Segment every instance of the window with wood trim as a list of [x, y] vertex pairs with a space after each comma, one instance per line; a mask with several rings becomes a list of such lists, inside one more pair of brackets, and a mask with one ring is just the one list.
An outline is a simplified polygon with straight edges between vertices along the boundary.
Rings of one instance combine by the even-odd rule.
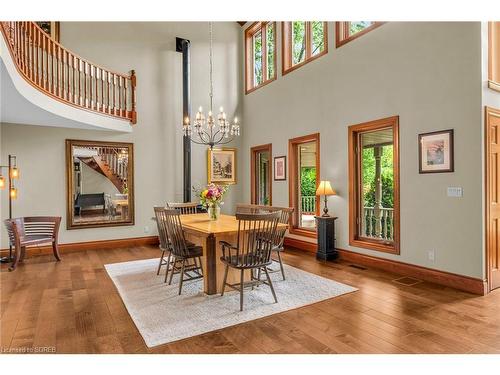
[[256, 146], [251, 148], [251, 203], [261, 205], [272, 205], [272, 144], [265, 144], [267, 145]]
[[245, 91], [247, 94], [258, 88], [263, 86], [276, 79], [276, 22], [256, 22], [246, 29], [245, 34]]
[[320, 138], [319, 133], [309, 135], [288, 140], [289, 142], [289, 204], [294, 210], [291, 220], [290, 233], [311, 237], [316, 237], [316, 225], [314, 216], [319, 214], [319, 197], [315, 196], [316, 189], [320, 180]]
[[336, 46], [337, 48], [357, 38], [378, 27], [382, 25], [384, 22], [362, 21], [352, 21], [348, 22], [335, 22], [336, 30]]
[[291, 22], [282, 22], [282, 48], [283, 52], [282, 56], [283, 60], [282, 67], [283, 75], [327, 53], [328, 49], [327, 23], [322, 21], [295, 21]]
[[489, 54], [488, 63], [489, 61], [488, 74], [488, 84], [490, 88], [500, 92], [500, 22], [489, 22], [488, 25], [489, 42], [488, 44]]
[[400, 226], [399, 211], [399, 118], [397, 116], [355, 125], [349, 127], [349, 239], [349, 244], [353, 246], [391, 253], [399, 254], [399, 230]]

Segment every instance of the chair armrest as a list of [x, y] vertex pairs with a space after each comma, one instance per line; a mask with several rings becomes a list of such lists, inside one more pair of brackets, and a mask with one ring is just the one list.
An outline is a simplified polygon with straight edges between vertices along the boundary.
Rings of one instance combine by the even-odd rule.
[[226, 241], [219, 241], [219, 244], [222, 245], [222, 255], [225, 259], [226, 257], [226, 249], [230, 250], [229, 251], [229, 259], [231, 256], [231, 250], [235, 250], [238, 251], [238, 248], [234, 246]]

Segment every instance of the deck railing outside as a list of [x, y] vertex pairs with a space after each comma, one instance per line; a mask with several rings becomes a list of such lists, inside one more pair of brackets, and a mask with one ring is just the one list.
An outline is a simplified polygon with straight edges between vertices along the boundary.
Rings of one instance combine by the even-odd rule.
[[304, 214], [315, 214], [316, 212], [316, 196], [302, 196], [301, 199], [301, 212]]
[[363, 225], [362, 232], [366, 237], [377, 238], [385, 240], [394, 240], [394, 231], [393, 208], [382, 208], [378, 209], [378, 216], [377, 211], [374, 207], [364, 207], [363, 212]]
[[135, 101], [136, 83], [136, 77], [133, 70], [128, 75], [114, 72], [92, 63], [67, 49], [53, 39], [47, 34], [34, 22], [2, 21], [0, 27], [13, 60], [20, 74], [33, 86], [44, 93], [58, 100], [76, 107], [127, 120], [135, 125], [137, 117]]

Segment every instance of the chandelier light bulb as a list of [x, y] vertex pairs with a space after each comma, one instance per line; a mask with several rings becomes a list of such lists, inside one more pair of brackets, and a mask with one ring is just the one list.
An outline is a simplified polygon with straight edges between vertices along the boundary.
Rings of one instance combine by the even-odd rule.
[[201, 105], [198, 110], [200, 113], [204, 110], [203, 109]]
[[238, 119], [236, 116], [234, 119], [234, 124], [236, 125], [238, 123]]

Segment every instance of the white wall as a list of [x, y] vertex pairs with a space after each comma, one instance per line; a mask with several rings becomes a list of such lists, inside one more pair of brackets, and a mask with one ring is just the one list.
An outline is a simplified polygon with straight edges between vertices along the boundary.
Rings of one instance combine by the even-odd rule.
[[[63, 45], [89, 60], [113, 70], [123, 73], [135, 68], [137, 77], [137, 101], [138, 121], [131, 134], [8, 124], [1, 124], [1, 163], [5, 162], [9, 153], [17, 154], [21, 174], [19, 182], [19, 199], [15, 202], [14, 215], [61, 215], [66, 221], [65, 139], [99, 140], [133, 142], [135, 157], [135, 185], [136, 225], [112, 228], [83, 229], [67, 231], [63, 223], [60, 235], [61, 243], [146, 236], [157, 232], [151, 219], [153, 215], [153, 205], [163, 205], [166, 201], [182, 201], [182, 95], [181, 54], [175, 51], [175, 36], [191, 40], [191, 76], [192, 104], [194, 111], [200, 105], [208, 107], [208, 23], [166, 22], [136, 23], [123, 22], [115, 23], [106, 22], [86, 23], [63, 22], [61, 26], [61, 41]], [[241, 117], [240, 103], [242, 90], [240, 44], [240, 27], [236, 22], [214, 23], [214, 91], [216, 108], [223, 104], [230, 119], [235, 115]], [[192, 184], [197, 185], [206, 184], [206, 148], [193, 144]], [[235, 202], [239, 201], [241, 183], [231, 187], [223, 211], [232, 212]], [[7, 194], [2, 193], [2, 219], [7, 218]], [[2, 229], [2, 249], [7, 246], [4, 229]], [[145, 225], [152, 230], [148, 233], [143, 232]], [[238, 147], [238, 142], [229, 146]]]
[[103, 193], [111, 195], [114, 199], [115, 194], [121, 193], [117, 188], [108, 178], [82, 162], [81, 164], [81, 168], [82, 194]]
[[[250, 147], [273, 142], [273, 156], [287, 155], [289, 138], [320, 132], [321, 144], [321, 179], [331, 180], [339, 196], [329, 198], [329, 207], [338, 218], [336, 231], [338, 248], [475, 277], [483, 277], [482, 224], [481, 70], [481, 23], [404, 23], [390, 22], [339, 48], [335, 49], [334, 24], [329, 22], [329, 53], [282, 77], [279, 73], [277, 80], [245, 96], [244, 109], [245, 134], [243, 148], [240, 154], [244, 156], [243, 165], [249, 165]], [[350, 247], [348, 243], [348, 155], [347, 142], [348, 126], [395, 115], [400, 115], [400, 145], [401, 255], [392, 255], [370, 250]], [[451, 128], [455, 129], [455, 173], [422, 175], [418, 173], [418, 159], [417, 136], [421, 133]], [[273, 205], [288, 205], [288, 182], [273, 182]], [[465, 195], [461, 198], [447, 198], [447, 186], [461, 186]], [[242, 175], [242, 184], [249, 187], [250, 173]], [[434, 263], [428, 260], [428, 249], [436, 252]], [[250, 189], [244, 189], [243, 200], [250, 201]], [[281, 56], [278, 52], [278, 72], [281, 72]], [[278, 33], [278, 51], [281, 51], [281, 35]]]

